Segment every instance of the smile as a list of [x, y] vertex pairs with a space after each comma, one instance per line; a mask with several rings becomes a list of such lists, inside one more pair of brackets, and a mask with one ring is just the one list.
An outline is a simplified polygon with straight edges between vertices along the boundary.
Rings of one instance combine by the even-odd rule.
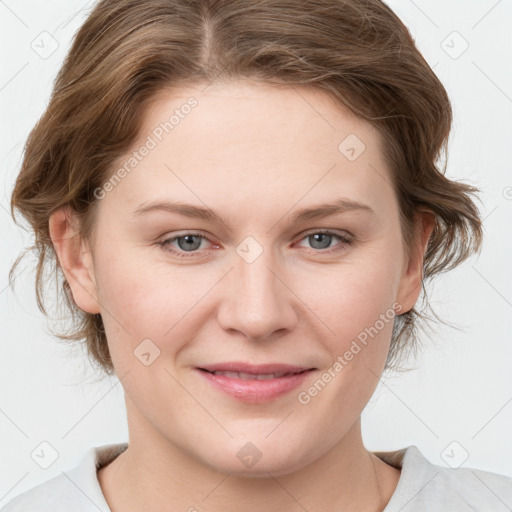
[[[261, 403], [271, 401], [283, 396], [302, 384], [309, 375], [316, 368], [292, 367], [285, 365], [262, 365], [257, 367], [239, 363], [224, 363], [230, 369], [200, 368], [196, 369], [203, 378], [216, 390], [242, 401], [249, 403]], [[236, 371], [235, 366], [244, 366], [244, 371]], [[281, 371], [274, 371], [276, 366], [282, 366]]]

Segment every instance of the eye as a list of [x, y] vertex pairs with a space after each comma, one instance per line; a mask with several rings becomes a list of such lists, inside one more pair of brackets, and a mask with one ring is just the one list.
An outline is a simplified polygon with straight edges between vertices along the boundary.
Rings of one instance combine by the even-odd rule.
[[[312, 249], [319, 253], [340, 251], [352, 243], [352, 236], [346, 232], [340, 233], [323, 230], [314, 230], [305, 234], [300, 240], [310, 240], [312, 245]], [[188, 232], [181, 235], [175, 236], [159, 243], [160, 246], [166, 251], [183, 258], [194, 256], [201, 248], [202, 241], [209, 241], [207, 237], [200, 233], [194, 232]], [[331, 248], [331, 242], [336, 239], [340, 241], [339, 247]]]
[[[176, 236], [163, 241], [159, 244], [165, 250], [181, 257], [186, 257], [193, 256], [195, 252], [199, 249], [203, 240], [208, 240], [205, 236], [200, 233], [191, 232]], [[178, 250], [175, 249], [173, 245], [174, 242], [177, 242]], [[193, 254], [186, 254], [191, 253]]]
[[[319, 252], [333, 252], [341, 250], [352, 243], [352, 237], [347, 233], [340, 233], [329, 231], [318, 230], [316, 231], [310, 231], [303, 236], [302, 240], [309, 240], [312, 248]], [[337, 238], [341, 243], [339, 247], [332, 248], [331, 243]]]

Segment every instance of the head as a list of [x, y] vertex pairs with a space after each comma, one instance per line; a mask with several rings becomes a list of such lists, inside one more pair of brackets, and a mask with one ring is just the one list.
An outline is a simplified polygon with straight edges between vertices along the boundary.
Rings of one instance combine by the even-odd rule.
[[[357, 420], [384, 370], [398, 368], [417, 343], [416, 324], [422, 314], [414, 308], [429, 279], [458, 265], [481, 245], [481, 227], [477, 209], [469, 196], [477, 189], [446, 178], [438, 164], [451, 127], [451, 108], [445, 89], [417, 50], [407, 29], [384, 3], [323, 0], [301, 3], [270, 0], [249, 5], [234, 1], [100, 1], [77, 34], [57, 80], [49, 106], [30, 135], [11, 205], [28, 219], [34, 231], [39, 260], [36, 287], [39, 306], [46, 313], [43, 287], [45, 268], [50, 263], [74, 322], [72, 331], [57, 334], [64, 340], [85, 340], [91, 359], [106, 373], [121, 376], [132, 418], [196, 457], [231, 471], [241, 439], [251, 440], [272, 457], [265, 468], [285, 472], [311, 461], [342, 438]], [[309, 368], [316, 377], [298, 392], [258, 405], [236, 402], [205, 384], [200, 368], [225, 361], [280, 362]], [[286, 408], [294, 411], [293, 427], [266, 437]], [[338, 202], [339, 212], [320, 217], [310, 211]], [[208, 416], [192, 397], [208, 400]], [[148, 208], [163, 202], [181, 204], [173, 208]], [[195, 217], [184, 204], [196, 206]]]

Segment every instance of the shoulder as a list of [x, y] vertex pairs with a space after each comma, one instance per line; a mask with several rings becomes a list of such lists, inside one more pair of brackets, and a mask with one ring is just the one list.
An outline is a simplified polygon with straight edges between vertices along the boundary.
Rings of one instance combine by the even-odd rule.
[[0, 512], [70, 512], [111, 512], [102, 493], [97, 477], [97, 468], [112, 460], [128, 446], [123, 443], [89, 448], [82, 457], [79, 464], [71, 470], [63, 471], [57, 476], [39, 484], [16, 497], [3, 507]]
[[[61, 474], [26, 491], [9, 502], [5, 507], [1, 509], [1, 512], [33, 512], [31, 511], [46, 512], [64, 510], [64, 507], [69, 507], [69, 510], [89, 510], [83, 507], [83, 502], [78, 489], [62, 474]], [[82, 507], [77, 509], [77, 505]]]
[[396, 489], [384, 512], [393, 512], [401, 510], [427, 511], [431, 512], [440, 511], [460, 512], [480, 510], [488, 512], [495, 512], [508, 511], [512, 508], [512, 478], [492, 472], [465, 467], [461, 468], [446, 467], [432, 463], [426, 459], [416, 446], [410, 446], [395, 452], [376, 452], [375, 454], [392, 465], [401, 466], [401, 475]]
[[436, 471], [432, 478], [430, 489], [425, 489], [425, 496], [438, 499], [439, 504], [449, 508], [457, 506], [462, 510], [470, 510], [503, 511], [510, 510], [512, 506], [512, 478], [491, 472], [470, 468], [447, 468], [435, 465]]

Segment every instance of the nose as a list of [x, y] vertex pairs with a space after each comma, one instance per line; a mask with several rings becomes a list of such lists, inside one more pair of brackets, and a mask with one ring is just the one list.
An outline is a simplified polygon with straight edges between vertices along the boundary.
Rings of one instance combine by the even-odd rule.
[[223, 295], [218, 315], [218, 321], [223, 329], [238, 331], [253, 341], [265, 341], [280, 330], [282, 334], [292, 331], [296, 326], [299, 320], [298, 311], [299, 311], [297, 295], [293, 293], [292, 286], [287, 282], [289, 274], [283, 270], [282, 265], [277, 265], [270, 249], [266, 248], [253, 262], [235, 254], [234, 263], [235, 268], [230, 272], [224, 281]]

